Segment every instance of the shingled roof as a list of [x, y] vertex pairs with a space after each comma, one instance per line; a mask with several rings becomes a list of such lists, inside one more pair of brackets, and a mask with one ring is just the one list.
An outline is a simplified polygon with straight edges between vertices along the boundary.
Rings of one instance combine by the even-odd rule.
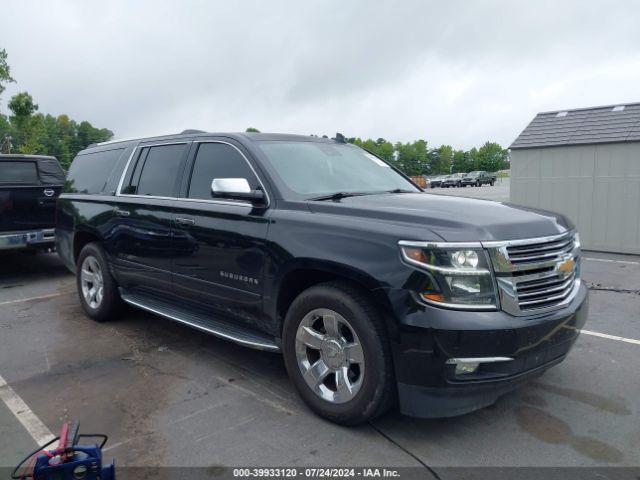
[[539, 113], [509, 147], [512, 149], [555, 146], [640, 141], [640, 103], [632, 103], [559, 111]]

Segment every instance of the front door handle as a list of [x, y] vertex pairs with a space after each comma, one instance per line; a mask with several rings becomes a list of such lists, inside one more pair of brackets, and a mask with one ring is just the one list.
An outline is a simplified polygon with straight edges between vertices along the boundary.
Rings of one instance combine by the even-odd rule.
[[174, 221], [175, 221], [176, 224], [183, 226], [190, 226], [195, 225], [195, 220], [192, 218], [176, 217]]
[[117, 208], [115, 209], [115, 213], [117, 216], [126, 217], [130, 216], [130, 212], [128, 210], [124, 210]]

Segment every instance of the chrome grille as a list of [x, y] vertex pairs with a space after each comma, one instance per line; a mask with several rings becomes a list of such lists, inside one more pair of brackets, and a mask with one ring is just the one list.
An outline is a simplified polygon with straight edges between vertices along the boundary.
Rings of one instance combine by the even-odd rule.
[[575, 271], [565, 278], [555, 274], [539, 280], [533, 280], [517, 282], [516, 290], [519, 306], [521, 310], [526, 310], [555, 305], [565, 299], [571, 293], [575, 278]]
[[539, 263], [545, 261], [557, 259], [563, 255], [571, 252], [574, 247], [574, 241], [572, 237], [561, 239], [557, 241], [527, 245], [523, 245], [507, 246], [507, 252], [511, 263], [515, 265], [526, 263]]
[[514, 315], [522, 315], [547, 311], [560, 308], [570, 301], [580, 284], [580, 250], [573, 231], [551, 237], [500, 242], [483, 242], [491, 257], [499, 290], [502, 309]]

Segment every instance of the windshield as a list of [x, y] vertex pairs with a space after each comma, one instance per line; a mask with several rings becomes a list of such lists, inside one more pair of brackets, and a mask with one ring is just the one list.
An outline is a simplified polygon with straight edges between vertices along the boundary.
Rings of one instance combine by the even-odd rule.
[[259, 147], [267, 158], [267, 166], [279, 184], [280, 189], [292, 196], [302, 199], [341, 192], [348, 193], [371, 193], [395, 190], [420, 191], [415, 186], [380, 159], [360, 148], [353, 145], [313, 142], [269, 142], [260, 142]]

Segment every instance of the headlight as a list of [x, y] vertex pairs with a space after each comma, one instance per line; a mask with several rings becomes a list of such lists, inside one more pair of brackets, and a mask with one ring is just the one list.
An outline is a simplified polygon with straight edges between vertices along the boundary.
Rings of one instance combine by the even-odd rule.
[[470, 267], [474, 268], [478, 266], [479, 258], [477, 252], [473, 250], [459, 250], [455, 251], [451, 254], [452, 262], [456, 267], [464, 268], [465, 267]]
[[449, 244], [443, 243], [433, 244], [429, 243], [401, 241], [400, 246], [402, 258], [405, 262], [427, 274], [427, 280], [419, 288], [418, 295], [427, 302], [450, 308], [473, 309], [497, 309], [497, 299], [494, 279], [487, 254], [481, 246], [474, 244]]

